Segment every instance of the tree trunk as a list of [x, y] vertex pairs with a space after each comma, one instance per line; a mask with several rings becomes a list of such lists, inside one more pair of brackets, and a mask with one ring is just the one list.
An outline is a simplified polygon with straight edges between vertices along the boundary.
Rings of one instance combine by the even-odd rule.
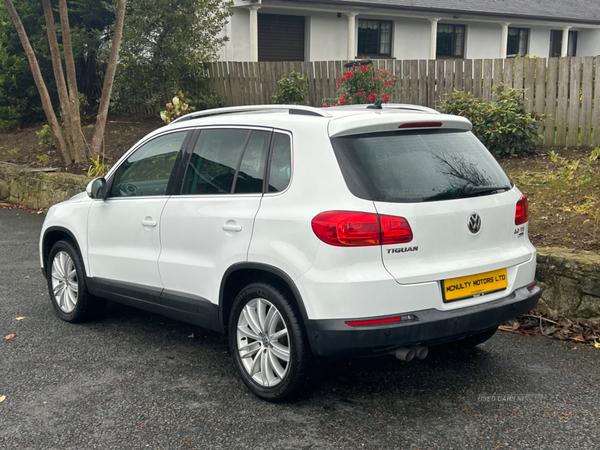
[[54, 141], [55, 141], [62, 164], [66, 166], [70, 164], [71, 160], [69, 152], [64, 140], [61, 135], [61, 129], [52, 106], [51, 100], [45, 84], [36, 58], [24, 28], [11, 0], [4, 0], [5, 5], [14, 24], [20, 40], [28, 59], [32, 72], [33, 77], [41, 97], [42, 105], [51, 129]]
[[126, 3], [126, 0], [118, 0], [115, 24], [111, 47], [111, 51], [105, 76], [99, 110], [92, 140], [92, 147], [97, 154], [100, 150], [102, 144], [113, 83], [116, 70], [123, 28]]
[[79, 96], [71, 39], [70, 27], [66, 0], [59, 0], [60, 19], [61, 23], [64, 56], [66, 68], [70, 103], [72, 125], [71, 126], [72, 132], [73, 152], [73, 156], [76, 163], [82, 163], [86, 161], [87, 157], [81, 132]]
[[75, 161], [73, 149], [73, 127], [71, 110], [68, 93], [62, 66], [60, 50], [58, 44], [55, 25], [52, 8], [50, 0], [42, 0], [47, 30], [47, 34], [51, 53], [52, 62], [57, 88], [60, 106], [63, 116], [63, 124], [66, 132], [67, 142], [70, 152], [70, 164]]

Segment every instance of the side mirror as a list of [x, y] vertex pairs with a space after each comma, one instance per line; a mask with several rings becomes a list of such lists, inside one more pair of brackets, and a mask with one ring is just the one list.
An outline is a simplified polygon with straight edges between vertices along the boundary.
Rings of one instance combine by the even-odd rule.
[[95, 178], [88, 184], [86, 188], [86, 192], [89, 197], [93, 199], [104, 199], [105, 197], [106, 180], [103, 178]]

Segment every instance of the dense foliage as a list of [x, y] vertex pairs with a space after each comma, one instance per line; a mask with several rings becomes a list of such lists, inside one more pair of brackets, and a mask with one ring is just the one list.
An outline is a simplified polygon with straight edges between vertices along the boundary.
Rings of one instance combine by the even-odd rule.
[[525, 89], [514, 89], [505, 85], [500, 85], [493, 88], [492, 100], [488, 105], [483, 99], [475, 98], [469, 93], [455, 91], [451, 94], [446, 96], [439, 110], [444, 113], [464, 116], [473, 123], [473, 132], [486, 147], [497, 157], [515, 154], [520, 155], [526, 155], [533, 150], [539, 137], [538, 130], [542, 120], [545, 116], [535, 112], [527, 113], [525, 109]]
[[277, 81], [278, 92], [272, 95], [271, 99], [272, 103], [281, 104], [307, 105], [309, 92], [308, 87], [308, 80], [305, 76], [293, 70], [289, 75], [285, 74]]
[[365, 60], [356, 63], [345, 72], [339, 75], [337, 79], [336, 99], [323, 98], [323, 106], [330, 106], [374, 103], [379, 100], [385, 103], [389, 102], [394, 95], [396, 80], [395, 76], [388, 71], [376, 69], [369, 60]]
[[144, 105], [150, 110], [158, 111], [171, 97], [173, 92], [181, 90], [196, 100], [195, 107], [201, 109], [219, 105], [219, 100], [206, 86], [204, 79], [205, 72], [204, 63], [215, 59], [217, 52], [228, 37], [220, 35], [222, 29], [232, 12], [230, 1], [214, 0], [128, 0], [125, 26], [120, 56], [121, 62], [116, 78], [112, 109], [118, 112], [128, 112], [133, 105]]
[[[31, 71], [15, 29], [6, 9], [1, 5], [0, 10], [0, 131], [10, 131], [43, 119], [44, 115], [39, 95], [32, 76]], [[106, 48], [110, 33], [109, 27], [114, 21], [114, 8], [111, 2], [92, 0], [71, 0], [68, 4], [73, 48], [78, 77], [79, 90], [85, 95], [92, 107], [95, 106], [100, 95], [102, 76], [102, 68], [105, 63], [104, 57], [108, 55]], [[53, 101], [58, 103], [42, 5], [40, 0], [13, 0], [37, 58], [45, 81]], [[54, 15], [58, 19], [58, 11]], [[61, 39], [59, 27], [58, 34]]]

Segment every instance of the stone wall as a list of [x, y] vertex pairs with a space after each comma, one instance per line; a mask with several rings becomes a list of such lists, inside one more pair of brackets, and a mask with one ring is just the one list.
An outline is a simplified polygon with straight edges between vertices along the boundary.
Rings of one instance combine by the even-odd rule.
[[538, 248], [537, 268], [536, 277], [539, 286], [544, 289], [542, 300], [538, 306], [539, 310], [550, 314], [554, 313], [572, 320], [581, 321], [600, 322], [600, 255], [590, 252], [573, 250], [561, 248]]
[[84, 191], [91, 178], [83, 176], [60, 172], [43, 172], [36, 169], [0, 162], [0, 200], [29, 207], [35, 209], [47, 209], [54, 204], [65, 200], [80, 192]]

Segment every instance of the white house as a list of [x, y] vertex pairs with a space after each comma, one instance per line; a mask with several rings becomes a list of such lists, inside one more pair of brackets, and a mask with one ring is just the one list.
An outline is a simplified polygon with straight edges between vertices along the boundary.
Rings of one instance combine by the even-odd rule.
[[234, 0], [234, 14], [223, 31], [230, 39], [219, 55], [222, 61], [313, 61], [353, 59], [366, 55], [374, 59], [429, 59], [452, 58], [478, 59], [511, 57], [517, 54], [544, 57], [567, 56], [595, 56], [600, 54], [600, 0], [336, 0], [320, 1], [298, 0]]

